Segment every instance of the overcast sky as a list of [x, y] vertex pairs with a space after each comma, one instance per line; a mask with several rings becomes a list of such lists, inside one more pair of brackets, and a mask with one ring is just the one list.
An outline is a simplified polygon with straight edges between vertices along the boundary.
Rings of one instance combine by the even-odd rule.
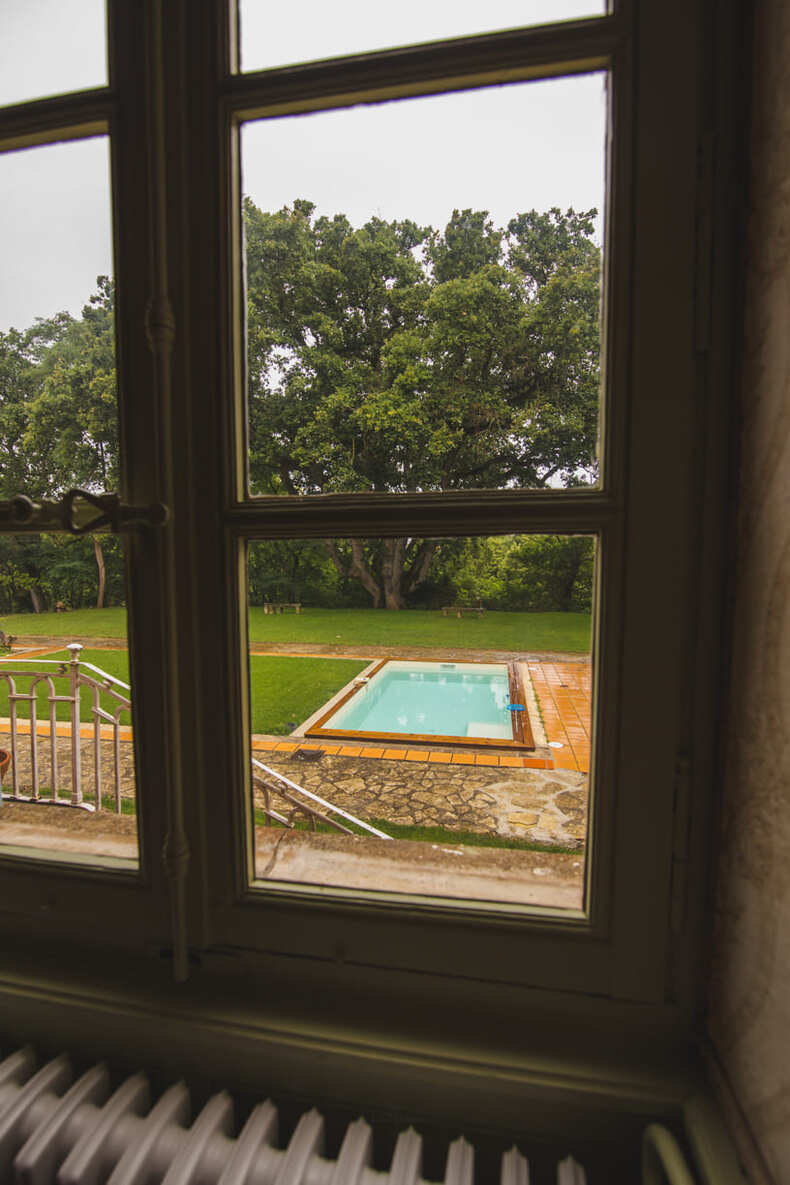
[[[356, 226], [373, 215], [442, 227], [456, 206], [488, 209], [500, 225], [521, 210], [602, 207], [605, 114], [603, 77], [594, 75], [248, 124], [243, 133], [243, 188], [261, 208], [275, 209], [302, 196], [316, 203], [321, 214], [346, 213]], [[0, 330], [23, 327], [63, 309], [77, 315], [94, 290], [96, 276], [112, 272], [109, 196], [109, 155], [105, 139], [95, 139], [4, 154], [0, 161]], [[483, 17], [489, 29], [601, 12], [595, 0], [471, 0], [401, 0], [398, 5], [347, 0], [340, 4], [319, 0], [288, 5], [262, 0], [242, 0], [242, 65], [249, 69], [398, 43], [481, 31]], [[102, 0], [0, 0], [0, 102], [7, 103], [106, 82]]]
[[605, 0], [485, 0], [366, 0], [302, 0], [298, 3], [283, 3], [278, 0], [239, 0], [242, 70], [253, 70], [318, 58], [336, 56], [398, 45], [596, 15], [605, 11]]
[[320, 214], [346, 213], [355, 226], [375, 215], [388, 220], [404, 217], [442, 229], [455, 208], [486, 209], [499, 226], [524, 209], [602, 209], [605, 109], [603, 76], [594, 75], [474, 91], [247, 124], [242, 135], [243, 190], [263, 209], [276, 209], [300, 196], [316, 203]]

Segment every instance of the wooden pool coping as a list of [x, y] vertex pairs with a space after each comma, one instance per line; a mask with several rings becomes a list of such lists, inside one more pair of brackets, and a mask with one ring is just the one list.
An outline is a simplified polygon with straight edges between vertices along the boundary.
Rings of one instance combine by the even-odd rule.
[[[532, 750], [536, 748], [526, 705], [523, 712], [511, 712], [512, 739], [462, 736], [439, 734], [416, 734], [367, 730], [350, 730], [325, 726], [349, 700], [362, 691], [368, 684], [389, 662], [404, 662], [435, 663], [439, 666], [448, 665], [440, 660], [415, 660], [394, 656], [387, 656], [378, 661], [365, 677], [357, 676], [344, 694], [333, 700], [330, 707], [303, 732], [306, 737], [321, 738], [329, 741], [384, 742], [391, 747], [419, 744], [464, 746], [470, 748]], [[511, 703], [526, 703], [518, 662], [497, 662], [454, 660], [452, 666], [494, 665], [506, 668]]]

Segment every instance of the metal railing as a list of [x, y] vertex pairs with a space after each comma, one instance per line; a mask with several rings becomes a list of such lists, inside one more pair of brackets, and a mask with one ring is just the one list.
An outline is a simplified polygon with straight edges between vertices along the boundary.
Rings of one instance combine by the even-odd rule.
[[[71, 655], [70, 660], [8, 658], [0, 659], [0, 681], [8, 687], [11, 767], [11, 791], [9, 795], [0, 775], [0, 790], [7, 799], [30, 802], [43, 801], [101, 811], [104, 774], [101, 745], [112, 745], [112, 783], [115, 811], [121, 813], [121, 767], [120, 750], [121, 732], [120, 715], [131, 708], [130, 686], [90, 663], [80, 661], [81, 643], [71, 643], [66, 647]], [[85, 802], [82, 780], [81, 690], [84, 686], [91, 690], [92, 743], [94, 775], [93, 803]], [[38, 691], [42, 683], [46, 689], [49, 741], [50, 786], [41, 787], [39, 742], [38, 719]], [[70, 785], [68, 792], [64, 794], [58, 749], [57, 704], [68, 704]], [[30, 793], [22, 793], [19, 760], [22, 744], [19, 710], [20, 703], [29, 704], [30, 774]], [[68, 694], [57, 694], [54, 680], [68, 677]], [[26, 691], [18, 690], [17, 679], [30, 680]], [[102, 738], [102, 725], [111, 729], [109, 741]], [[42, 666], [55, 668], [49, 671], [40, 671]], [[42, 789], [50, 790], [46, 796], [42, 794]]]
[[[310, 824], [311, 830], [315, 831], [317, 823], [323, 823], [338, 831], [348, 834], [358, 834], [352, 828], [357, 827], [365, 834], [386, 840], [392, 837], [292, 781], [255, 758], [252, 758], [252, 773], [253, 787], [261, 791], [264, 804], [262, 808], [268, 824], [274, 824], [292, 829], [296, 828], [296, 820], [300, 814]], [[272, 796], [285, 805], [278, 811], [272, 803]]]

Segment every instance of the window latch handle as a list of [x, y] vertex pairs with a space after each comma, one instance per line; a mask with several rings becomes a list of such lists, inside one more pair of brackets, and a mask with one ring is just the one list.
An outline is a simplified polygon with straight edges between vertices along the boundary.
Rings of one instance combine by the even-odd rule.
[[49, 531], [64, 531], [77, 535], [107, 530], [113, 533], [122, 533], [144, 528], [161, 527], [167, 522], [169, 511], [163, 503], [156, 503], [145, 506], [134, 506], [122, 503], [119, 496], [113, 493], [94, 493], [78, 488], [68, 490], [58, 501], [41, 500], [37, 502], [24, 495], [17, 495], [7, 503], [0, 503], [0, 530]]

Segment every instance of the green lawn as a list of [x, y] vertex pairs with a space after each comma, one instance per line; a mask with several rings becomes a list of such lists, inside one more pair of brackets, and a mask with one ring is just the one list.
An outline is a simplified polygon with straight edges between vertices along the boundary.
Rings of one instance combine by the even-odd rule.
[[[254, 733], [285, 735], [310, 715], [365, 667], [366, 663], [347, 659], [315, 659], [253, 655], [250, 659], [252, 729]], [[81, 652], [81, 659], [128, 683], [128, 656], [126, 651], [95, 650], [87, 649]], [[37, 693], [39, 720], [49, 720], [46, 684], [40, 684]], [[92, 692], [84, 687], [81, 693], [81, 720], [91, 722]], [[0, 679], [0, 718], [9, 716], [8, 687], [6, 679]], [[56, 695], [68, 694], [68, 677], [57, 677], [54, 681]], [[56, 719], [70, 720], [69, 704], [59, 703], [56, 707]], [[24, 669], [24, 664], [16, 664], [13, 658], [0, 662], [0, 672], [6, 667]], [[20, 703], [17, 710], [20, 718], [30, 718], [27, 703]], [[30, 679], [20, 678], [16, 680], [17, 691], [27, 691]], [[55, 665], [39, 661], [38, 670], [55, 671]], [[102, 707], [109, 710], [111, 699], [102, 695], [99, 700]], [[121, 713], [121, 724], [130, 724], [129, 712]], [[68, 658], [68, 652], [62, 651], [46, 658]]]
[[[578, 855], [581, 849], [529, 840], [436, 826], [424, 826], [394, 823], [382, 818], [372, 818], [365, 821], [396, 840], [406, 840], [451, 846], [463, 845], [512, 850]], [[264, 811], [255, 808], [254, 813], [255, 826], [269, 826], [279, 831], [281, 825], [268, 821]], [[321, 834], [338, 835], [337, 830], [329, 825], [319, 822], [315, 825], [315, 832]], [[308, 832], [313, 830], [308, 821], [300, 820], [295, 823], [295, 831]], [[345, 820], [340, 821], [353, 832], [364, 838], [368, 833]]]
[[580, 613], [526, 613], [486, 612], [483, 618], [443, 616], [440, 611], [407, 610], [401, 611], [307, 609], [301, 614], [266, 615], [260, 607], [251, 607], [249, 631], [251, 642], [302, 642], [389, 646], [399, 649], [418, 646], [503, 650], [551, 650], [588, 652], [590, 648], [590, 617]]
[[79, 640], [84, 637], [111, 638], [126, 638], [126, 608], [78, 610], [55, 613], [0, 615], [0, 627], [6, 633], [21, 638], [28, 636], [64, 637], [70, 640]]
[[[302, 614], [265, 615], [261, 607], [251, 607], [249, 623], [250, 641], [254, 643], [279, 642], [386, 646], [402, 650], [414, 645], [470, 649], [559, 651], [586, 653], [590, 650], [590, 617], [581, 613], [529, 613], [487, 612], [482, 619], [443, 617], [440, 611], [405, 610], [399, 611], [306, 609]], [[65, 637], [126, 637], [126, 615], [123, 609], [79, 610], [61, 614], [13, 615], [0, 618], [0, 628], [19, 637], [42, 635]]]
[[315, 712], [334, 694], [364, 669], [368, 663], [345, 659], [310, 659], [294, 657], [254, 656], [250, 656], [250, 677], [252, 732], [285, 735]]

